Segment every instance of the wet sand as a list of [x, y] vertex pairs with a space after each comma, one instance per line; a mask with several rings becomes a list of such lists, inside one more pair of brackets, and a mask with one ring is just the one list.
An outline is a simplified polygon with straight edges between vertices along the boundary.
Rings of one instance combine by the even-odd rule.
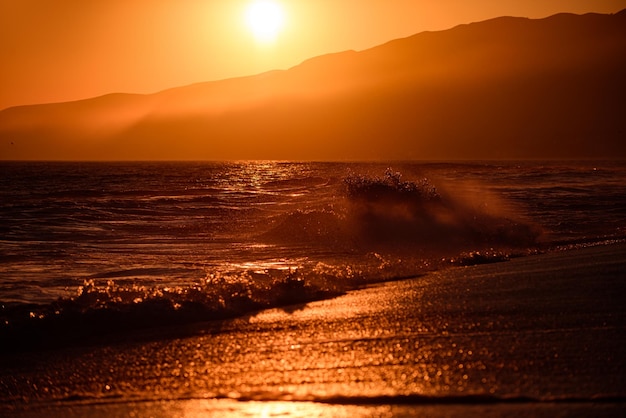
[[87, 343], [80, 347], [2, 355], [0, 362], [0, 416], [81, 416], [90, 417], [143, 416], [166, 417], [225, 416], [375, 416], [412, 415], [437, 416], [624, 416], [626, 406], [626, 244], [613, 244], [515, 259], [503, 263], [449, 269], [420, 277], [376, 285], [333, 299], [268, 311], [235, 320], [197, 324], [186, 330], [172, 330], [169, 335], [135, 334], [108, 344]]

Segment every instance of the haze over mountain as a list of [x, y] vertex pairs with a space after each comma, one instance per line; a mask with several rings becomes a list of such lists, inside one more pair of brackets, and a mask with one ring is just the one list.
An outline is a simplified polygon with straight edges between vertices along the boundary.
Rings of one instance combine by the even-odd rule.
[[313, 58], [291, 69], [170, 89], [151, 95], [114, 94], [73, 102], [14, 107], [0, 111], [0, 159], [85, 160], [162, 160], [287, 159], [324, 160], [550, 158], [625, 158], [626, 150], [626, 10], [613, 15], [588, 14], [584, 15], [561, 14], [538, 20], [504, 17], [436, 32], [425, 32], [359, 52], [350, 51]]

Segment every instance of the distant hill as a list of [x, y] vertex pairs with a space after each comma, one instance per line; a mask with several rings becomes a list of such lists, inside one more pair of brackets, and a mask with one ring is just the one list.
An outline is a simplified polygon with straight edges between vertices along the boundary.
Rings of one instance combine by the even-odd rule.
[[460, 26], [444, 31], [422, 33], [359, 52], [350, 51], [316, 57], [288, 70], [174, 88], [150, 95], [113, 94], [74, 102], [14, 107], [0, 112], [0, 159], [165, 160], [281, 159], [310, 160], [553, 158], [626, 158], [626, 10], [613, 15], [589, 14], [583, 15], [561, 14], [539, 20], [505, 17]]

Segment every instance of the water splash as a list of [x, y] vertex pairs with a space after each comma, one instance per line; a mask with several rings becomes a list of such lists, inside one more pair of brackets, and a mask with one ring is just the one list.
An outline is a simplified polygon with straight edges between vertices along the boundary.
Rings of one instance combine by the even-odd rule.
[[516, 248], [534, 246], [541, 233], [540, 229], [528, 222], [502, 210], [497, 210], [496, 205], [477, 204], [465, 198], [462, 192], [442, 192], [428, 179], [424, 178], [414, 181], [403, 181], [401, 173], [388, 169], [382, 177], [351, 173], [343, 180], [343, 190], [336, 203], [320, 209], [299, 209], [279, 218], [273, 228], [262, 237], [274, 242], [304, 242], [360, 251], [416, 251], [449, 253], [453, 251], [470, 251], [479, 248]]

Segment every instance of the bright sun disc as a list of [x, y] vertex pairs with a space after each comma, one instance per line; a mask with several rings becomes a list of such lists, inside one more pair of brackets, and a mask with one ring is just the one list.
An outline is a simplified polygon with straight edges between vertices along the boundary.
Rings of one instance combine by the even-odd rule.
[[246, 14], [246, 21], [248, 26], [257, 40], [265, 42], [274, 40], [282, 27], [284, 20], [284, 12], [278, 3], [270, 0], [256, 0], [248, 8]]

